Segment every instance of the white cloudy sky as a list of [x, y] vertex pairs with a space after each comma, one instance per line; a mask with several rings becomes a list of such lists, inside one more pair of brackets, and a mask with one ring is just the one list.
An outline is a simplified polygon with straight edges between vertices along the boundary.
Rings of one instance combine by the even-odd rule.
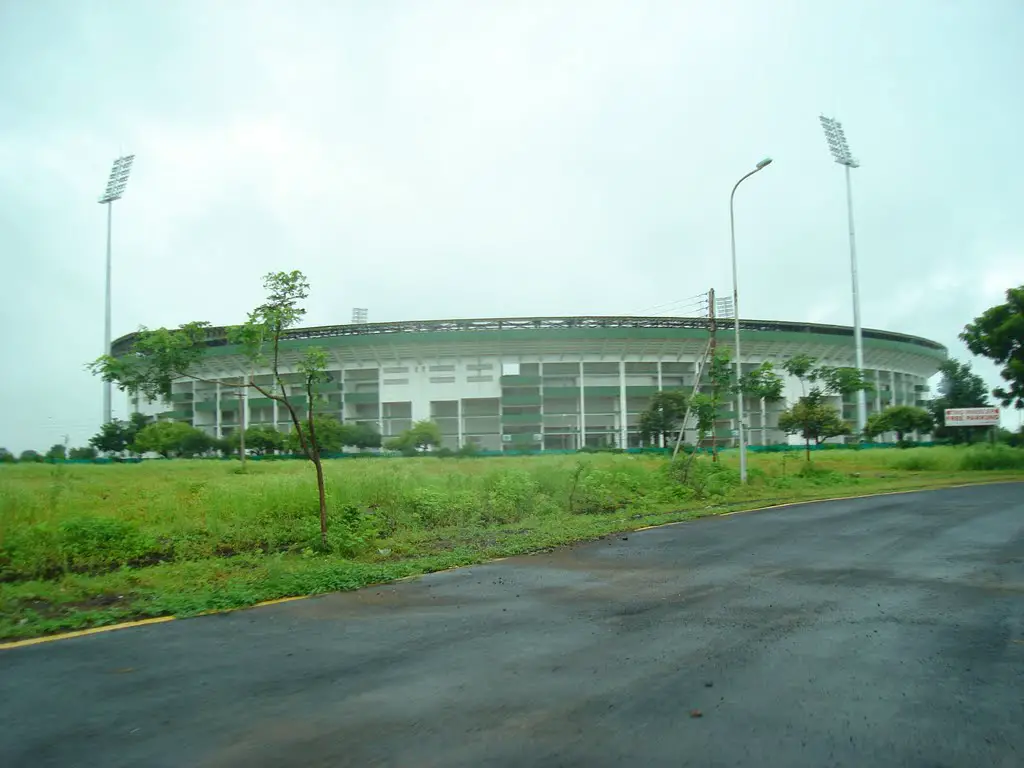
[[[766, 154], [776, 163], [745, 184], [736, 201], [742, 314], [749, 317], [851, 323], [843, 171], [831, 162], [816, 119], [820, 111], [840, 117], [863, 167], [854, 172], [864, 325], [933, 337], [959, 357], [969, 357], [956, 338], [963, 325], [1024, 279], [1024, 184], [1020, 175], [1024, 9], [1019, 0], [874, 0], [854, 3], [788, 0], [448, 2], [196, 0], [0, 0], [0, 238], [3, 272], [0, 446], [44, 449], [67, 433], [83, 444], [101, 420], [101, 385], [82, 368], [102, 348], [105, 215], [95, 200], [117, 153], [138, 154], [128, 193], [115, 207], [114, 333], [202, 318], [218, 324], [236, 322], [261, 298], [260, 275], [271, 270], [301, 268], [312, 281], [310, 323], [346, 322], [353, 306], [367, 306], [373, 320], [534, 314], [629, 313], [729, 284], [728, 193], [734, 181]], [[996, 384], [995, 368], [979, 360], [975, 368]]]

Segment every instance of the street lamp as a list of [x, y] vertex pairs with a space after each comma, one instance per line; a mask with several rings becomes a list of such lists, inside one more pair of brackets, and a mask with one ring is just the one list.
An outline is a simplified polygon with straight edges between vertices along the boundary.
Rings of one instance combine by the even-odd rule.
[[[851, 154], [841, 123], [837, 120], [823, 116], [819, 117], [829, 148], [836, 163], [844, 166], [845, 170], [852, 289], [856, 366], [861, 378], [864, 374], [863, 348], [860, 313], [858, 278], [850, 169], [859, 167], [860, 163]], [[857, 425], [858, 439], [863, 439], [863, 434], [866, 423], [866, 392], [860, 388], [857, 392]]]
[[[104, 194], [99, 198], [98, 203], [107, 205], [106, 275], [105, 298], [105, 321], [104, 354], [111, 355], [111, 287], [112, 279], [111, 246], [112, 203], [122, 197], [126, 187], [134, 158], [134, 154], [117, 158], [113, 163]], [[112, 420], [111, 401], [112, 383], [104, 381], [103, 410], [103, 423], [108, 423]]]
[[733, 296], [733, 310], [735, 341], [735, 363], [737, 386], [737, 414], [738, 434], [740, 453], [740, 475], [741, 483], [747, 483], [746, 451], [744, 425], [743, 394], [738, 388], [741, 378], [741, 352], [737, 273], [736, 247], [734, 217], [734, 197], [737, 189], [742, 182], [773, 162], [771, 158], [766, 158], [757, 163], [754, 169], [750, 171], [738, 180], [732, 190], [730, 197], [730, 220]]

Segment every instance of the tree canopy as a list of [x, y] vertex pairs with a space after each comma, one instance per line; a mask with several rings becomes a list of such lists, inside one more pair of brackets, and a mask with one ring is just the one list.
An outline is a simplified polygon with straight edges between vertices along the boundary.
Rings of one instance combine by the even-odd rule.
[[945, 409], [968, 408], [989, 406], [989, 388], [980, 376], [972, 372], [970, 363], [947, 358], [939, 367], [941, 378], [937, 387], [938, 396], [927, 404], [935, 425], [934, 436], [942, 440], [950, 440], [955, 443], [971, 441], [987, 432], [989, 427], [964, 426], [944, 427]]
[[990, 308], [965, 326], [960, 338], [973, 354], [987, 357], [1003, 367], [999, 373], [1007, 385], [993, 389], [993, 395], [1006, 407], [1024, 408], [1024, 285], [1006, 291], [1006, 302]]
[[408, 429], [385, 443], [385, 447], [391, 450], [397, 450], [405, 452], [421, 452], [440, 445], [442, 441], [442, 434], [438, 425], [434, 422], [427, 420], [422, 420], [416, 422]]
[[905, 436], [913, 432], [930, 433], [933, 428], [933, 419], [928, 410], [919, 407], [906, 405], [895, 405], [871, 415], [865, 428], [865, 434], [870, 440], [886, 432], [896, 432], [897, 440], [901, 445], [905, 444]]
[[663, 390], [654, 394], [649, 405], [640, 415], [638, 421], [639, 432], [642, 439], [646, 442], [657, 442], [659, 437], [663, 438], [664, 444], [668, 446], [674, 434], [678, 432], [687, 409], [688, 399], [686, 393], [680, 390]]
[[[293, 424], [301, 452], [315, 465], [320, 511], [321, 545], [327, 547], [327, 516], [324, 477], [314, 415], [317, 403], [323, 399], [315, 390], [316, 385], [326, 380], [327, 355], [323, 349], [312, 347], [304, 349], [300, 359], [287, 365], [291, 371], [300, 374], [301, 386], [287, 385], [282, 375], [281, 343], [288, 330], [296, 325], [306, 313], [301, 303], [309, 294], [309, 284], [302, 272], [295, 270], [289, 272], [273, 272], [264, 276], [263, 284], [267, 293], [265, 301], [249, 313], [246, 322], [227, 329], [227, 341], [239, 349], [249, 371], [269, 368], [273, 384], [261, 384], [250, 374], [229, 385], [252, 388], [285, 409]], [[186, 378], [214, 383], [201, 375], [200, 364], [208, 350], [207, 343], [212, 326], [206, 321], [194, 321], [173, 329], [161, 328], [153, 330], [142, 328], [136, 335], [129, 351], [118, 356], [104, 355], [89, 365], [93, 373], [134, 395], [144, 395], [150, 403], [155, 400], [170, 401], [174, 381]], [[301, 416], [288, 394], [306, 395], [307, 412]]]
[[826, 439], [852, 434], [851, 425], [841, 418], [838, 409], [824, 402], [823, 395], [818, 391], [805, 396], [779, 416], [778, 427], [789, 434], [799, 434], [805, 441], [808, 461], [810, 458], [810, 442], [820, 445]]

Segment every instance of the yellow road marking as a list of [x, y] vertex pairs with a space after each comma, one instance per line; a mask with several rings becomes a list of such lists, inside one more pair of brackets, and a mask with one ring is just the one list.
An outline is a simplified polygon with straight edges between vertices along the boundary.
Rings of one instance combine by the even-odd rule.
[[[17, 648], [152, 624], [164, 623], [176, 620], [175, 616], [165, 616], [146, 619], [15, 641], [0, 642], [0, 650]], [[867, 498], [882, 496], [924, 492], [1011, 482], [1019, 481], [999, 479], [987, 481], [929, 488], [892, 491], [858, 495], [799, 501], [732, 511], [714, 515], [718, 517], [816, 503]], [[325, 593], [278, 598], [260, 602], [247, 606], [205, 612], [198, 615], [212, 615], [233, 612], [318, 597]], [[434, 573], [442, 573], [453, 570], [498, 562], [509, 558], [502, 557], [487, 561], [463, 566], [455, 566], [437, 571], [394, 579], [387, 583], [395, 583], [415, 580]], [[691, 519], [651, 525], [620, 532], [636, 532], [692, 522]]]

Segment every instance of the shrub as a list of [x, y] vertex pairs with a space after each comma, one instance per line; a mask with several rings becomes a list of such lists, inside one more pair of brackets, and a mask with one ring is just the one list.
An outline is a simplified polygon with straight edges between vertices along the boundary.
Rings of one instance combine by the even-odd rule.
[[502, 524], [517, 522], [534, 511], [538, 489], [537, 484], [525, 470], [506, 470], [491, 478], [487, 485], [487, 497], [482, 516], [484, 522]]
[[130, 522], [115, 518], [82, 516], [64, 521], [59, 528], [59, 545], [62, 558], [68, 570], [89, 572], [108, 569], [131, 564], [146, 564], [163, 558], [164, 554], [151, 537], [145, 536]]
[[967, 449], [961, 457], [960, 468], [967, 471], [978, 471], [1016, 469], [1024, 469], [1024, 450], [1003, 445], [978, 445]]
[[909, 471], [933, 471], [941, 469], [941, 455], [926, 450], [909, 449], [899, 455], [893, 456], [889, 465], [895, 469]]

